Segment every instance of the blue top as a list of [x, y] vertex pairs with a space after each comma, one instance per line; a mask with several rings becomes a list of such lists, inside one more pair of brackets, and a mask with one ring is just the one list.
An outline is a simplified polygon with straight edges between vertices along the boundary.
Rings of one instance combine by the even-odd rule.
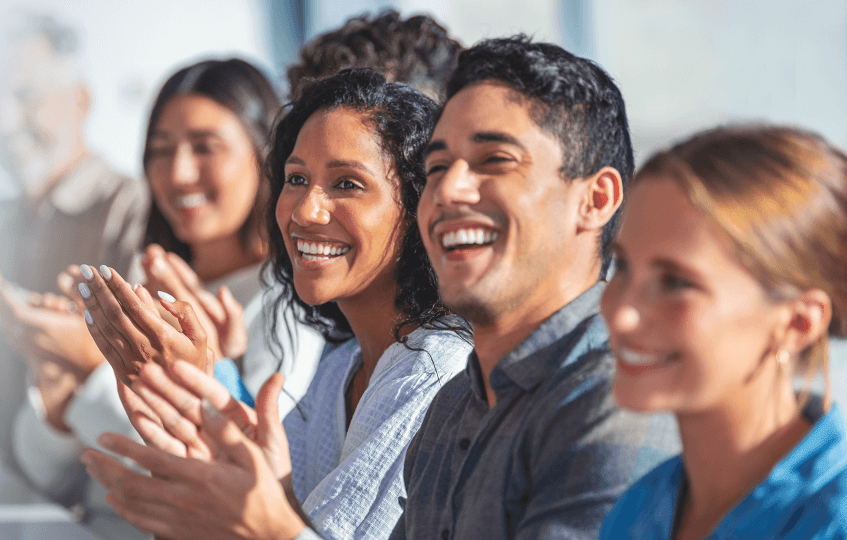
[[[847, 539], [847, 441], [844, 417], [837, 404], [823, 417], [820, 399], [811, 399], [802, 413], [815, 426], [792, 451], [774, 466], [769, 475], [723, 518], [708, 539], [763, 538], [798, 539]], [[682, 460], [679, 456], [664, 463], [646, 475], [626, 492], [604, 520], [600, 539], [671, 539], [676, 503], [684, 474]]]
[[235, 363], [231, 359], [225, 358], [214, 363], [214, 378], [224, 386], [229, 392], [231, 396], [253, 408], [256, 406], [253, 398], [248, 389], [247, 389]]
[[408, 539], [596, 539], [602, 518], [620, 494], [638, 477], [680, 450], [672, 416], [645, 416], [622, 410], [615, 405], [610, 392], [615, 366], [609, 350], [607, 329], [599, 315], [599, 301], [604, 285], [597, 284], [547, 319], [528, 338], [500, 360], [489, 377], [497, 399], [495, 407], [488, 409], [478, 357], [471, 353], [467, 368], [440, 389], [407, 453], [404, 476], [408, 493], [404, 512], [391, 536], [392, 540]]

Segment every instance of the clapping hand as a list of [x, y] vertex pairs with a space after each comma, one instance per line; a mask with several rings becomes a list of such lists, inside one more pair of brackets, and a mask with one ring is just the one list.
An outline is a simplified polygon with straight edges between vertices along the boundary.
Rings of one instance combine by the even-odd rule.
[[161, 306], [178, 320], [182, 333], [165, 322], [154, 308], [153, 301], [146, 289], [138, 285], [135, 292], [115, 270], [101, 265], [99, 273], [87, 265], [80, 265], [81, 271], [87, 282], [80, 283], [79, 288], [86, 309], [85, 316], [89, 331], [99, 349], [113, 368], [118, 379], [125, 384], [131, 384], [137, 377], [142, 367], [151, 362], [165, 367], [179, 359], [185, 360], [203, 370], [210, 372], [213, 366], [212, 354], [206, 345], [206, 333], [189, 303], [177, 300], [165, 293], [159, 293]]

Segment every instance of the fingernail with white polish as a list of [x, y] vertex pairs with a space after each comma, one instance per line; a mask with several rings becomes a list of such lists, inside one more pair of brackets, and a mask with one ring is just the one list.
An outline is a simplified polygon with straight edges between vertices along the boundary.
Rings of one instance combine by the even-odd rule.
[[166, 302], [171, 303], [175, 302], [175, 298], [171, 295], [167, 293], [162, 291], [158, 291], [157, 293], [160, 299], [161, 299]]
[[90, 296], [90, 291], [86, 283], [79, 283], [78, 288], [80, 292], [80, 293], [84, 299], [88, 299]]
[[85, 278], [87, 280], [91, 280], [93, 277], [93, 272], [90, 266], [86, 265], [87, 264], [83, 264], [79, 266], [79, 267], [82, 274]]
[[85, 310], [84, 312], [84, 316], [86, 321], [89, 325], [93, 325], [94, 323], [93, 319], [88, 310]]
[[100, 273], [105, 280], [109, 280], [112, 276], [111, 271], [106, 265], [102, 265], [99, 267]]

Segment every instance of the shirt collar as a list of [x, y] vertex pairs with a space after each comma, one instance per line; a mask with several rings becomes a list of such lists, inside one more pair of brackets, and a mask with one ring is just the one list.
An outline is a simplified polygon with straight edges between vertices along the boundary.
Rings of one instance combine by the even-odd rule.
[[[500, 360], [492, 371], [490, 381], [495, 393], [515, 384], [527, 392], [545, 379], [548, 374], [550, 366], [561, 362], [573, 345], [570, 339], [564, 339], [586, 320], [598, 314], [600, 299], [605, 288], [605, 282], [600, 281], [561, 308], [546, 320], [527, 338]], [[470, 379], [470, 386], [477, 399], [486, 399], [478, 357], [475, 350], [470, 355], [466, 371]]]
[[73, 169], [66, 174], [52, 189], [49, 196], [50, 203], [58, 210], [68, 215], [75, 215], [82, 214], [99, 201], [112, 195], [119, 186], [115, 176], [110, 170], [105, 161], [97, 156], [89, 154], [82, 158]]

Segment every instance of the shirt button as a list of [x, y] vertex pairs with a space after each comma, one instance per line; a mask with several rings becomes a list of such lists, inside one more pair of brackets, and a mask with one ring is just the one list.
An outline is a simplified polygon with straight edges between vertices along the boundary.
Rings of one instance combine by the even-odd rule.
[[470, 444], [470, 440], [467, 438], [462, 438], [459, 442], [459, 446], [461, 450], [466, 450], [469, 448]]
[[449, 530], [447, 529], [443, 529], [441, 533], [441, 536], [443, 540], [448, 540], [449, 538]]

